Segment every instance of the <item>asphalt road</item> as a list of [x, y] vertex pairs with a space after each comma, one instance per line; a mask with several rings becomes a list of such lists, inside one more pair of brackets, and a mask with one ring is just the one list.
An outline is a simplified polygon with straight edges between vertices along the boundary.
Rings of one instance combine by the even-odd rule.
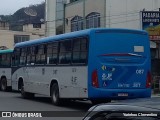
[[[23, 118], [23, 119], [20, 117], [4, 118], [0, 118], [0, 120], [24, 120], [64, 120], [81, 120], [83, 116], [90, 107], [92, 106], [90, 102], [83, 102], [75, 101], [67, 102], [62, 106], [56, 106], [52, 105], [50, 98], [48, 97], [37, 95], [32, 99], [22, 99], [20, 93], [16, 92], [4, 92], [0, 91], [0, 109], [1, 113], [0, 117], [2, 114], [2, 112], [11, 112], [13, 113], [14, 111], [19, 113], [23, 113], [24, 117], [27, 113], [28, 116], [28, 112], [33, 112], [42, 114], [42, 118]], [[48, 113], [48, 116], [55, 116], [53, 117], [43, 117], [43, 115], [47, 115]], [[73, 115], [74, 117], [71, 116]]]

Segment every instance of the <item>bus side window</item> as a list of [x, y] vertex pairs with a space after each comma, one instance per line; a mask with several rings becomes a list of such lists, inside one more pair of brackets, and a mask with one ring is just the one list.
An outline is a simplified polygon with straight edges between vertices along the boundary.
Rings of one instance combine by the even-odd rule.
[[12, 60], [12, 66], [18, 66], [19, 64], [20, 59], [19, 61], [20, 55], [20, 49], [18, 48], [14, 50]]
[[60, 46], [59, 59], [59, 64], [70, 64], [71, 62], [71, 57], [72, 45], [72, 41], [71, 40], [68, 40], [60, 42]]
[[6, 66], [11, 66], [11, 54], [8, 53], [7, 56], [6, 62]]
[[73, 54], [72, 63], [75, 64], [85, 64], [87, 61], [88, 45], [87, 40], [86, 38], [77, 38], [79, 39], [74, 39], [73, 42]]
[[87, 60], [88, 55], [87, 57], [88, 53], [88, 39], [86, 38], [82, 38], [81, 41], [81, 48], [80, 61], [82, 63], [86, 63], [88, 59]]
[[27, 53], [26, 48], [21, 48], [20, 55], [20, 65], [25, 65], [26, 61], [26, 51]]
[[73, 52], [72, 63], [80, 63], [80, 51], [81, 41], [78, 37], [77, 39], [74, 39], [73, 42]]
[[31, 55], [30, 60], [30, 64], [35, 64], [36, 56], [36, 46], [32, 46], [31, 49]]
[[36, 55], [36, 64], [45, 64], [46, 63], [45, 50], [45, 48], [46, 50], [45, 45], [40, 45], [36, 47], [36, 52], [37, 50]]
[[31, 62], [31, 47], [27, 47], [27, 60], [26, 64], [29, 65]]
[[6, 61], [7, 63], [6, 59], [7, 61], [7, 55], [6, 54], [2, 54], [2, 59], [1, 64], [2, 66], [6, 66], [7, 65]]
[[31, 47], [27, 47], [27, 57], [26, 64], [28, 65], [35, 64], [36, 56], [36, 46], [29, 46]]
[[55, 43], [51, 43], [47, 45], [47, 64], [57, 64], [58, 60], [58, 47], [59, 43], [57, 42], [53, 42]]
[[2, 55], [0, 55], [0, 66], [2, 66]]

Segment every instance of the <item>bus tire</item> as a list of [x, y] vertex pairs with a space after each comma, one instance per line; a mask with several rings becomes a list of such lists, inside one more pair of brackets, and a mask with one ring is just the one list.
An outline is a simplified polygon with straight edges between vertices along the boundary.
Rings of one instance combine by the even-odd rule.
[[2, 78], [1, 81], [0, 87], [2, 91], [7, 91], [7, 82], [6, 78]]
[[25, 92], [23, 82], [21, 85], [21, 94], [22, 98], [27, 99], [34, 98], [34, 93]]
[[59, 90], [58, 85], [59, 84], [55, 83], [51, 86], [51, 100], [53, 104], [58, 106], [59, 105], [61, 104], [61, 99], [59, 97]]

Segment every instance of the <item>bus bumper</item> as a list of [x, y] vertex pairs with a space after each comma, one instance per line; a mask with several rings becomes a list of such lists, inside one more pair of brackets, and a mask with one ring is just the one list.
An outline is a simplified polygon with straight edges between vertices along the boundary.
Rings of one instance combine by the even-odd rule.
[[146, 98], [151, 97], [151, 91], [150, 87], [149, 89], [131, 89], [133, 90], [129, 89], [105, 89], [95, 88], [91, 90], [88, 95], [89, 95], [89, 99], [96, 99], [94, 98], [103, 99], [110, 99], [114, 100], [125, 99], [142, 98]]

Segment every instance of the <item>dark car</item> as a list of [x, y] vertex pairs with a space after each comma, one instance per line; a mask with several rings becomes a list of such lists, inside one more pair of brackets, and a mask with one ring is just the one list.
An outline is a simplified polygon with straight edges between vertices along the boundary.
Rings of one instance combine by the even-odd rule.
[[87, 113], [83, 119], [84, 120], [160, 120], [160, 98], [156, 97], [155, 98], [141, 99], [137, 99], [118, 101], [119, 102], [109, 103], [99, 104], [94, 106], [89, 109]]

